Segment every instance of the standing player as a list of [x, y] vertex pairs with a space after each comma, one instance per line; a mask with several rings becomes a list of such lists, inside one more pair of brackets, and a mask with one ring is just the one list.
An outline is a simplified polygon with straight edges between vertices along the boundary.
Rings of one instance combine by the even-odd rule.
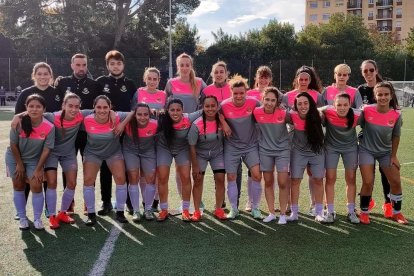
[[26, 98], [25, 104], [27, 108], [27, 115], [22, 118], [21, 127], [16, 130], [11, 128], [10, 135], [10, 145], [7, 149], [6, 156], [7, 175], [12, 178], [14, 193], [13, 198], [19, 219], [20, 223], [19, 227], [22, 231], [29, 229], [29, 223], [26, 214], [25, 183], [28, 182], [32, 193], [32, 199], [34, 218], [34, 226], [36, 230], [43, 230], [44, 228], [41, 218], [43, 208], [44, 198], [42, 188], [42, 184], [44, 173], [43, 166], [50, 152], [54, 145], [55, 131], [53, 125], [42, 117], [46, 106], [46, 100], [38, 94], [32, 94]]
[[290, 144], [286, 124], [289, 119], [289, 114], [286, 109], [280, 107], [280, 93], [276, 87], [268, 87], [264, 90], [263, 99], [263, 105], [254, 110], [254, 116], [260, 131], [259, 141], [260, 169], [263, 173], [263, 177], [265, 182], [265, 195], [268, 207], [269, 215], [262, 221], [270, 222], [276, 219], [274, 201], [274, 169], [276, 166], [279, 191], [280, 217], [278, 223], [286, 225], [286, 209], [288, 202], [289, 192], [288, 188], [290, 156]]
[[325, 157], [326, 179], [325, 189], [327, 208], [327, 213], [324, 219], [323, 223], [333, 223], [335, 219], [334, 205], [335, 185], [337, 177], [337, 168], [340, 156], [342, 158], [345, 169], [346, 192], [348, 213], [347, 218], [351, 223], [358, 224], [359, 220], [355, 212], [356, 182], [356, 171], [358, 164], [358, 151], [356, 131], [356, 127], [359, 123], [360, 113], [359, 109], [351, 109], [351, 96], [345, 92], [334, 96], [333, 106], [326, 106], [321, 109], [324, 115], [324, 123], [326, 127], [325, 145], [326, 147]]
[[214, 214], [218, 219], [225, 220], [227, 216], [221, 207], [225, 197], [225, 175], [223, 149], [223, 133], [220, 122], [218, 112], [219, 104], [216, 97], [211, 95], [205, 97], [202, 104], [203, 108], [202, 116], [194, 121], [189, 131], [188, 138], [190, 148], [192, 167], [192, 174], [194, 182], [193, 189], [193, 197], [195, 210], [191, 218], [194, 221], [200, 221], [202, 214], [200, 210], [200, 206], [202, 195], [204, 179], [204, 175], [209, 162], [213, 171], [215, 183], [215, 197], [216, 201]]
[[[358, 89], [362, 97], [364, 104], [374, 104], [376, 101], [374, 95], [374, 86], [378, 83], [383, 81], [379, 73], [377, 63], [373, 60], [364, 60], [361, 65], [361, 72], [366, 82], [366, 83], [359, 86]], [[387, 178], [383, 172], [381, 165], [379, 169], [381, 176], [381, 183], [383, 188], [384, 202], [382, 208], [384, 217], [388, 218], [392, 218], [392, 206], [391, 201], [389, 197], [390, 191], [390, 185]], [[369, 206], [370, 211], [375, 207], [375, 201], [371, 198]], [[363, 133], [362, 131], [358, 134], [358, 138], [362, 140]]]
[[298, 220], [298, 204], [300, 185], [306, 167], [308, 166], [314, 182], [313, 189], [315, 204], [315, 219], [318, 223], [323, 221], [323, 193], [324, 161], [325, 157], [324, 152], [324, 136], [321, 123], [321, 119], [315, 103], [312, 97], [309, 93], [303, 92], [296, 96], [294, 106], [294, 110], [290, 111], [291, 123], [294, 127], [293, 134], [291, 156], [291, 204], [292, 214], [286, 219], [289, 221], [294, 221]]
[[259, 207], [262, 189], [260, 181], [261, 177], [259, 165], [258, 142], [258, 131], [255, 124], [253, 113], [256, 107], [260, 106], [260, 102], [251, 97], [246, 97], [246, 93], [248, 88], [246, 80], [238, 76], [234, 76], [230, 82], [232, 93], [232, 97], [226, 100], [221, 103], [221, 112], [225, 119], [231, 130], [231, 136], [226, 138], [224, 145], [225, 169], [227, 174], [228, 186], [228, 197], [231, 204], [231, 210], [226, 218], [235, 219], [239, 214], [237, 203], [238, 193], [236, 181], [237, 169], [240, 163], [241, 157], [251, 172], [252, 176], [252, 194], [253, 204], [251, 214], [256, 219], [261, 219], [261, 214]]
[[387, 82], [380, 82], [375, 85], [374, 90], [374, 94], [377, 104], [369, 105], [364, 107], [361, 116], [362, 118], [361, 123], [364, 133], [360, 141], [359, 158], [360, 169], [362, 178], [362, 185], [360, 195], [360, 205], [361, 209], [360, 220], [362, 224], [370, 224], [369, 213], [369, 204], [374, 183], [375, 160], [377, 160], [390, 184], [390, 192], [389, 196], [392, 206], [392, 219], [401, 224], [409, 224], [401, 212], [402, 198], [402, 192], [400, 174], [400, 165], [397, 154], [400, 139], [402, 119], [401, 113], [398, 109], [398, 104], [396, 100], [395, 91], [391, 83]]
[[[100, 94], [105, 95], [109, 98], [115, 111], [129, 112], [131, 109], [131, 100], [136, 90], [136, 87], [132, 80], [129, 79], [124, 75], [125, 61], [123, 54], [115, 50], [111, 50], [105, 56], [106, 67], [109, 73], [108, 75], [99, 77], [96, 80], [100, 87]], [[100, 215], [106, 215], [111, 211], [112, 207], [111, 199], [112, 193], [112, 176], [106, 162], [102, 162], [101, 170], [101, 175], [104, 179], [101, 178], [101, 195], [103, 204], [103, 208], [97, 213]], [[129, 200], [127, 200], [128, 209], [131, 211], [132, 207]]]

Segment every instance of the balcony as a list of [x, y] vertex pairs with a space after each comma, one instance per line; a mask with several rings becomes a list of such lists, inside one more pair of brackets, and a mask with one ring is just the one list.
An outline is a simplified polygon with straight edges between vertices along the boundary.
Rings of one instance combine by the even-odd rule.
[[402, 5], [402, 0], [397, 0], [396, 3], [397, 6]]
[[373, 20], [374, 17], [372, 16], [368, 16], [368, 20]]
[[396, 14], [396, 18], [402, 18], [402, 14]]
[[347, 9], [362, 9], [362, 1], [347, 1]]
[[377, 30], [380, 32], [391, 32], [392, 30], [392, 25], [387, 25], [389, 26], [377, 26]]
[[393, 5], [393, 0], [377, 0], [376, 5], [379, 8], [385, 8], [392, 7]]
[[396, 27], [395, 30], [397, 31], [401, 31], [401, 27]]
[[393, 16], [393, 14], [391, 13], [386, 13], [382, 14], [377, 14], [376, 17], [377, 20], [392, 20]]

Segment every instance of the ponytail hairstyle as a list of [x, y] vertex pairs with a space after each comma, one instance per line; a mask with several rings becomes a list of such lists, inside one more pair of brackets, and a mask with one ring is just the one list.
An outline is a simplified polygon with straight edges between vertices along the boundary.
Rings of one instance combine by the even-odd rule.
[[296, 90], [298, 88], [298, 84], [297, 82], [298, 76], [302, 73], [306, 73], [308, 74], [310, 78], [310, 82], [308, 88], [319, 92], [321, 93], [322, 89], [323, 89], [321, 81], [319, 77], [314, 68], [309, 66], [304, 65], [298, 69], [296, 73], [295, 78], [293, 82], [293, 86]]
[[[218, 134], [219, 127], [220, 123], [218, 111], [215, 116], [216, 126], [216, 136], [217, 140], [219, 139]], [[207, 139], [206, 134], [206, 116], [204, 110], [204, 108], [202, 112], [202, 116], [204, 131], [204, 138]], [[202, 106], [204, 107], [204, 102], [205, 104], [206, 99], [214, 99], [215, 103], [216, 101], [217, 106], [219, 105], [218, 101], [216, 97], [212, 95], [205, 96], [202, 102]]]
[[[259, 87], [259, 79], [262, 77], [270, 78], [271, 82], [272, 80], [272, 73], [271, 69], [267, 66], [261, 66], [257, 69], [255, 77], [255, 82], [254, 87], [257, 88]], [[270, 83], [269, 86], [271, 83], [270, 81]]]
[[[81, 98], [76, 94], [71, 92], [67, 92], [64, 97], [63, 101], [62, 106], [66, 104], [69, 99], [77, 99], [81, 105]], [[60, 122], [62, 133], [63, 138], [65, 135], [66, 130], [65, 129], [63, 126], [64, 117], [65, 117], [66, 110], [62, 108], [62, 110], [60, 118]]]
[[373, 65], [376, 72], [377, 72], [376, 77], [376, 82], [379, 83], [377, 82], [382, 82], [383, 80], [383, 79], [379, 72], [377, 63], [373, 60], [372, 60], [368, 59], [370, 60], [365, 60], [362, 62], [360, 68], [362, 72], [363, 65], [368, 64], [369, 64]]
[[[33, 131], [33, 128], [30, 116], [28, 115], [24, 115], [21, 121], [21, 125], [22, 129], [26, 136], [27, 139]], [[39, 102], [43, 107], [44, 110], [46, 107], [46, 102], [44, 98], [41, 95], [37, 94], [33, 94], [29, 96], [28, 96], [25, 102], [26, 110], [30, 102], [35, 100]]]
[[174, 123], [171, 118], [168, 111], [170, 106], [173, 104], [179, 104], [183, 109], [183, 103], [180, 99], [174, 98], [173, 98], [168, 101], [165, 113], [161, 113], [159, 117], [159, 128], [158, 126], [159, 131], [162, 131], [167, 142], [168, 146], [170, 146], [175, 137], [175, 130], [173, 126]]
[[[109, 106], [111, 110], [112, 108], [111, 100], [105, 95], [100, 95], [96, 97], [93, 102], [93, 107], [94, 109], [98, 101], [102, 99], [102, 100], [106, 101], [106, 102]], [[108, 119], [110, 122], [111, 118], [110, 114], [108, 114], [108, 115]], [[113, 123], [112, 121], [111, 124]]]
[[[350, 107], [350, 108], [347, 114], [346, 113], [347, 123], [347, 129], [351, 129], [353, 126], [355, 118], [354, 117], [354, 112], [352, 108]], [[346, 93], [340, 93], [335, 96], [335, 101], [340, 98], [342, 98], [347, 99], [350, 105], [351, 106], [351, 97]]]
[[197, 82], [194, 69], [193, 66], [193, 60], [191, 56], [185, 53], [181, 53], [176, 59], [177, 70], [177, 74], [180, 75], [179, 63], [182, 58], [188, 58], [190, 61], [192, 67], [190, 71], [189, 77], [190, 79], [190, 83], [192, 90], [193, 96], [196, 98], [198, 98], [200, 93], [199, 88], [197, 85]]
[[280, 98], [281, 93], [276, 87], [270, 86], [264, 90], [263, 97], [264, 98], [267, 94], [272, 93], [275, 95], [276, 99], [276, 106], [274, 111], [275, 113], [276, 109], [280, 106], [281, 99]]
[[138, 144], [139, 143], [138, 128], [138, 123], [135, 115], [139, 107], [143, 107], [148, 109], [148, 113], [151, 114], [150, 108], [148, 104], [144, 103], [138, 103], [135, 108], [134, 111], [134, 115], [129, 124], [131, 128], [132, 135], [134, 144]]
[[324, 147], [324, 134], [322, 128], [322, 124], [318, 109], [317, 110], [316, 104], [311, 96], [307, 92], [303, 92], [296, 95], [294, 103], [294, 107], [296, 111], [298, 110], [297, 105], [297, 99], [300, 97], [306, 97], [309, 102], [309, 110], [306, 116], [305, 133], [307, 137], [308, 144], [310, 145], [312, 151], [316, 154], [320, 154]]
[[390, 82], [386, 81], [384, 81], [377, 83], [374, 87], [374, 96], [376, 93], [376, 89], [382, 87], [387, 88], [390, 90], [391, 96], [391, 100], [389, 104], [389, 107], [391, 107], [395, 110], [399, 109], [398, 100], [396, 96], [395, 90], [393, 86]]

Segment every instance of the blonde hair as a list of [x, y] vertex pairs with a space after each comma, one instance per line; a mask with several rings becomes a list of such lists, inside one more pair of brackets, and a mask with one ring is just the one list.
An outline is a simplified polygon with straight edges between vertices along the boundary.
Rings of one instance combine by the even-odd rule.
[[257, 88], [259, 85], [259, 81], [260, 77], [269, 77], [272, 81], [272, 73], [271, 69], [267, 66], [261, 66], [257, 69], [255, 77], [255, 85], [253, 85]]
[[236, 87], [243, 87], [247, 90], [249, 89], [248, 82], [248, 80], [240, 75], [238, 74], [234, 74], [229, 81], [231, 89], [235, 88]]
[[187, 58], [189, 59], [192, 66], [192, 68], [190, 71], [190, 76], [189, 74], [190, 79], [190, 83], [194, 97], [198, 97], [199, 95], [199, 93], [196, 78], [195, 76], [195, 72], [193, 68], [193, 60], [191, 56], [185, 53], [181, 53], [176, 59], [177, 71], [177, 75], [179, 75], [179, 63], [182, 58]]
[[334, 69], [334, 73], [342, 72], [344, 71], [349, 74], [351, 74], [351, 70], [350, 66], [349, 66], [346, 64], [341, 64], [337, 65]]
[[218, 68], [216, 67], [223, 67], [225, 69], [226, 73], [228, 73], [227, 64], [223, 61], [220, 61], [216, 62], [216, 63], [212, 65], [212, 70], [210, 74], [210, 75], [213, 79], [214, 75], [214, 71]]
[[32, 79], [35, 83], [36, 86], [35, 75], [40, 68], [46, 68], [49, 73], [51, 76], [51, 78], [49, 82], [49, 85], [52, 85], [53, 83], [53, 72], [51, 66], [45, 62], [39, 62], [34, 65], [31, 76]]
[[160, 71], [155, 67], [149, 67], [145, 69], [143, 76], [143, 81], [145, 82], [146, 79], [149, 73], [155, 73], [157, 74], [159, 79], [160, 79]]

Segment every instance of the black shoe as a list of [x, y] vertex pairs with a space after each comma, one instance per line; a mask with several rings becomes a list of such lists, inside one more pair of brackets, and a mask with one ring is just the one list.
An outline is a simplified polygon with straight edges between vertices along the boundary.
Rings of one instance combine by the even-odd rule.
[[116, 214], [116, 220], [121, 223], [128, 223], [128, 221], [125, 216], [123, 211], [117, 211]]
[[104, 202], [102, 206], [102, 209], [98, 211], [98, 215], [102, 216], [106, 216], [107, 215], [112, 211], [113, 207], [111, 202]]
[[96, 213], [88, 213], [88, 217], [87, 218], [84, 222], [86, 226], [92, 226], [96, 224]]
[[225, 209], [226, 207], [226, 203], [227, 202], [223, 201], [221, 208]]
[[158, 212], [159, 200], [154, 200], [151, 208], [152, 210], [152, 212]]

